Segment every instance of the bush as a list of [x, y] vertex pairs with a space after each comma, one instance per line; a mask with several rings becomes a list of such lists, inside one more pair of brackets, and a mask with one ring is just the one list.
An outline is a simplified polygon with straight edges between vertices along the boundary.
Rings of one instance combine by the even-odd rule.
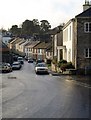
[[64, 64], [68, 62], [65, 60], [61, 60], [60, 63], [64, 63]]
[[63, 71], [62, 72], [67, 70], [65, 69], [74, 69], [75, 68], [72, 64], [71, 62], [66, 63], [68, 62], [65, 60], [63, 60], [58, 63], [58, 67], [61, 67], [59, 68]]
[[75, 69], [75, 67], [71, 64], [73, 63], [69, 62], [66, 64], [66, 69]]
[[62, 67], [61, 66], [68, 63], [67, 62], [66, 60], [62, 60], [58, 62], [58, 67]]

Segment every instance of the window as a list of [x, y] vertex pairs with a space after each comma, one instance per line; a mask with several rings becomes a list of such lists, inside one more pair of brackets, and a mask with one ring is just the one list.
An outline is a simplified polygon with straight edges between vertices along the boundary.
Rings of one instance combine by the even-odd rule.
[[30, 52], [30, 47], [29, 50]]
[[70, 41], [71, 39], [71, 25], [70, 28], [70, 34], [69, 32], [70, 36]]
[[90, 48], [86, 48], [88, 49], [85, 49], [85, 57], [87, 58], [91, 58], [91, 49]]
[[38, 49], [38, 53], [40, 53], [40, 49]]
[[28, 51], [28, 48], [25, 49]]
[[91, 22], [87, 22], [85, 23], [84, 24], [84, 32], [91, 32]]
[[65, 31], [64, 29], [63, 36], [63, 40], [64, 42], [68, 41], [68, 27]]

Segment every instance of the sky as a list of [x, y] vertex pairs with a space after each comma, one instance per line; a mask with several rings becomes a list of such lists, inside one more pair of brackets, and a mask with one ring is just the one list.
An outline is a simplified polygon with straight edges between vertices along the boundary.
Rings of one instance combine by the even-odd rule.
[[44, 20], [48, 20], [52, 28], [53, 28], [61, 24], [61, 23], [65, 23], [76, 16], [76, 15], [81, 13], [83, 10], [83, 5], [85, 2], [85, 0], [0, 0], [0, 28], [6, 29], [6, 30], [12, 27], [12, 25], [16, 25], [20, 26], [27, 18], [29, 20], [38, 19], [39, 21]]

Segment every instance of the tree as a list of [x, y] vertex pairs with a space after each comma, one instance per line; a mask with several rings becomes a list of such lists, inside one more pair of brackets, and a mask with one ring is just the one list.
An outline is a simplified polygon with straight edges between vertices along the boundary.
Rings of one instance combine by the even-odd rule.
[[40, 26], [42, 31], [45, 32], [46, 32], [50, 29], [48, 28], [52, 28], [51, 27], [50, 23], [46, 20], [41, 20], [40, 23], [41, 21], [41, 26]]
[[34, 28], [34, 24], [33, 21], [27, 20], [25, 20], [22, 24], [22, 34], [28, 36], [32, 35], [31, 36], [33, 35]]
[[38, 19], [33, 19], [34, 29], [33, 33], [34, 31], [33, 35], [39, 35], [40, 29], [40, 27]]
[[16, 25], [12, 25], [11, 29], [10, 27], [10, 32], [15, 36], [19, 36], [21, 33], [21, 28], [17, 28], [19, 27]]
[[1, 30], [3, 35], [4, 34], [8, 31], [2, 28]]
[[39, 22], [38, 19], [33, 19], [34, 26], [38, 26], [37, 25], [39, 26]]

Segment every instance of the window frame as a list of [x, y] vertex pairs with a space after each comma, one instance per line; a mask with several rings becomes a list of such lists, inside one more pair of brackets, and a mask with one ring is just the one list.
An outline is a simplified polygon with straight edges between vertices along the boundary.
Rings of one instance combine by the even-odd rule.
[[85, 58], [91, 58], [91, 48], [87, 48], [84, 50], [84, 54]]
[[91, 22], [85, 22], [84, 25], [84, 32], [87, 33], [91, 33]]

